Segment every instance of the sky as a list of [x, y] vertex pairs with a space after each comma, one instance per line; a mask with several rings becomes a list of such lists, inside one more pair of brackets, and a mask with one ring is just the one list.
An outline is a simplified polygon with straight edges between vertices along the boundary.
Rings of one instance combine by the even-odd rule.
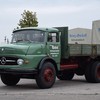
[[22, 14], [24, 10], [27, 10], [38, 13], [37, 14], [38, 22], [39, 22], [38, 25], [40, 27], [53, 27], [68, 26], [70, 30], [71, 29], [79, 27], [83, 28], [87, 28], [91, 29], [92, 27], [92, 21], [96, 20], [100, 20], [100, 0], [5, 0], [0, 0], [0, 43], [3, 42], [4, 42], [4, 38], [5, 36], [10, 40], [11, 40], [11, 36], [13, 29], [17, 27], [20, 19], [22, 18], [21, 14]]

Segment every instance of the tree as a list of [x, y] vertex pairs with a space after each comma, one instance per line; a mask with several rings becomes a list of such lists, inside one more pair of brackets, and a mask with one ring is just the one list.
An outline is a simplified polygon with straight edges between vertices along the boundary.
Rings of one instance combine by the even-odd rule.
[[[28, 11], [24, 10], [23, 14], [20, 15], [22, 15], [22, 19], [19, 20], [19, 24], [18, 24], [20, 28], [29, 27], [37, 27], [38, 25], [37, 17], [36, 16], [36, 12], [33, 13], [32, 11], [26, 10]], [[18, 28], [18, 27], [17, 26], [17, 28]]]

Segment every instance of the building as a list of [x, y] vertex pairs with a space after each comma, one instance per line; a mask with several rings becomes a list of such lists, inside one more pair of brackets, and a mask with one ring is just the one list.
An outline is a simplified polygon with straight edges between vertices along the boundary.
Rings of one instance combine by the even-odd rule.
[[80, 28], [73, 28], [75, 29], [70, 29], [68, 33], [68, 43], [71, 44], [91, 44], [92, 42], [92, 29]]

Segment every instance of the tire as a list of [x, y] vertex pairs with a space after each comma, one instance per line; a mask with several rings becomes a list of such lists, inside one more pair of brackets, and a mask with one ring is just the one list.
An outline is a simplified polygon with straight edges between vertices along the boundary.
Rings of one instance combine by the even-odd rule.
[[62, 71], [60, 75], [59, 75], [56, 77], [60, 80], [72, 80], [72, 79], [74, 76], [74, 72], [70, 71]]
[[94, 62], [92, 62], [89, 64], [88, 65], [85, 72], [85, 78], [87, 81], [88, 82], [92, 83], [90, 82], [92, 82], [91, 71], [92, 66]]
[[53, 64], [49, 62], [45, 62], [42, 67], [36, 79], [36, 84], [37, 82], [38, 87], [42, 89], [51, 88], [55, 82], [56, 76], [56, 72], [55, 68]]
[[80, 69], [80, 68], [76, 70], [75, 74], [79, 76], [81, 76], [85, 74], [85, 70], [84, 69]]
[[1, 80], [5, 85], [9, 86], [13, 86], [17, 84], [19, 82], [20, 78], [14, 75], [2, 74], [1, 76]]
[[89, 65], [86, 70], [85, 77], [88, 82], [95, 83], [100, 83], [100, 62], [96, 61], [97, 62], [92, 63], [90, 67]]
[[96, 83], [100, 83], [100, 62], [95, 62], [92, 67], [91, 74], [92, 78], [92, 82]]

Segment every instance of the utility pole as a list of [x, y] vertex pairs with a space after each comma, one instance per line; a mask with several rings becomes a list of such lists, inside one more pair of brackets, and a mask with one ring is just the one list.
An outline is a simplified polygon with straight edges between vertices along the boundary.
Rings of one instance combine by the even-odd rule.
[[4, 41], [6, 44], [7, 37], [5, 35]]

